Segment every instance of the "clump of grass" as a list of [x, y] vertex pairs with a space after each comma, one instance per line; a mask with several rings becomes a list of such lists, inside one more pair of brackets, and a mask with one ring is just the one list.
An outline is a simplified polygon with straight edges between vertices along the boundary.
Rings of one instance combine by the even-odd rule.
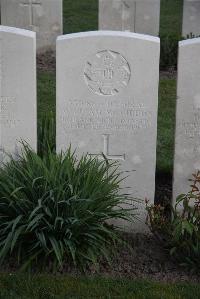
[[57, 267], [62, 267], [66, 259], [72, 261], [76, 265], [85, 269], [89, 263], [98, 264], [98, 259], [101, 255], [108, 260], [115, 244], [120, 240], [116, 226], [109, 224], [110, 220], [117, 219], [132, 220], [132, 211], [128, 205], [126, 209], [121, 207], [131, 202], [127, 195], [120, 194], [120, 185], [121, 179], [117, 164], [99, 160], [85, 155], [78, 161], [76, 154], [69, 149], [66, 153], [56, 154], [49, 149], [44, 155], [38, 155], [30, 149], [27, 145], [23, 145], [23, 150], [17, 161], [12, 158], [0, 171], [0, 262], [2, 263], [11, 256], [15, 256], [19, 264], [26, 266], [34, 263], [45, 264], [50, 259]]
[[38, 155], [40, 155], [42, 157], [47, 154], [48, 154], [49, 151], [54, 152], [56, 151], [56, 125], [55, 116], [52, 111], [51, 113], [44, 114], [46, 115], [42, 117], [38, 124]]

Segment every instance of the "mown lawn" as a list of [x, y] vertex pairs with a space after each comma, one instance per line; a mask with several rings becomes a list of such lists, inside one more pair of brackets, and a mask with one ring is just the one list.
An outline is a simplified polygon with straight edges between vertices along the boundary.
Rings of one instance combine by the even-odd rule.
[[112, 298], [121, 299], [198, 299], [200, 292], [200, 286], [185, 283], [177, 284], [168, 284], [145, 281], [117, 280], [102, 278], [75, 278], [63, 276], [57, 276], [57, 277], [45, 275], [36, 276], [10, 275], [2, 274], [4, 275], [0, 275], [0, 299], [73, 299], [80, 299], [78, 298], [87, 299], [108, 299]]
[[159, 101], [158, 122], [158, 127], [157, 150], [157, 171], [163, 173], [172, 173], [173, 161], [174, 137], [175, 123], [175, 117], [176, 95], [176, 81], [172, 79], [160, 79]]
[[161, 22], [160, 27], [160, 33], [161, 35], [166, 34], [173, 34], [171, 33], [177, 34], [181, 34], [182, 22], [183, 0], [161, 0], [161, 14], [160, 18]]
[[38, 87], [37, 85], [38, 91], [38, 118], [41, 119], [44, 115], [45, 114], [51, 111], [55, 114], [56, 100], [56, 78], [55, 74], [51, 73], [44, 72], [40, 72], [39, 74], [38, 72]]

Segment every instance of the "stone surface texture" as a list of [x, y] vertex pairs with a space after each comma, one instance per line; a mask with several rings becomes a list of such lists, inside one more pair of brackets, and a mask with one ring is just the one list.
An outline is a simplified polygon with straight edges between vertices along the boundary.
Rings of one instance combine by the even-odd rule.
[[0, 26], [0, 92], [1, 106], [0, 113], [1, 117], [0, 126], [0, 162], [7, 160], [7, 153], [15, 155], [19, 153], [21, 146], [21, 140], [26, 141], [35, 151], [37, 148], [37, 118], [36, 95], [36, 40], [35, 33], [30, 31], [8, 27]]
[[112, 30], [127, 31], [158, 36], [159, 32], [160, 16], [160, 0], [99, 0], [99, 30]]
[[173, 200], [175, 202], [177, 196], [184, 193], [187, 193], [190, 189], [191, 182], [188, 181], [197, 170], [200, 170], [200, 54], [200, 38], [198, 38], [179, 42], [179, 47], [178, 77], [176, 124], [175, 151], [174, 170]]
[[36, 32], [37, 40], [37, 50], [43, 52], [50, 49], [55, 50], [57, 36], [63, 34], [62, 7], [62, 0], [1, 0], [1, 19], [2, 25], [26, 29]]
[[123, 192], [128, 192], [135, 198], [141, 199], [140, 203], [135, 204], [139, 209], [139, 220], [133, 225], [122, 223], [123, 229], [129, 231], [147, 231], [145, 224], [146, 215], [144, 201], [146, 197], [152, 204], [154, 201], [156, 154], [157, 120], [157, 113], [159, 70], [159, 55], [160, 47], [159, 38], [132, 33], [108, 31], [98, 31], [65, 35], [58, 38], [57, 43], [57, 152], [67, 149], [71, 144], [73, 149], [76, 149], [79, 156], [84, 153], [103, 159], [102, 152], [108, 159], [118, 161], [121, 169], [128, 178], [122, 183]]
[[185, 37], [191, 36], [191, 34], [197, 37], [200, 36], [200, 0], [184, 0], [183, 9], [183, 15], [182, 32], [182, 36]]

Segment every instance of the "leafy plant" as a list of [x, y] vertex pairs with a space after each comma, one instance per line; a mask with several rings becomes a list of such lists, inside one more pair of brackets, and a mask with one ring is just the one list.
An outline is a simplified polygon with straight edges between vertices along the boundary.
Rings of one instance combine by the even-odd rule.
[[40, 155], [42, 157], [47, 154], [48, 154], [49, 150], [52, 152], [55, 152], [56, 148], [56, 140], [55, 142], [56, 136], [56, 124], [54, 115], [51, 111], [50, 113], [43, 116], [38, 125], [38, 155]]
[[191, 267], [194, 270], [199, 270], [200, 264], [200, 170], [195, 174], [193, 174], [193, 179], [190, 180], [191, 184], [191, 191], [186, 194], [182, 194], [177, 198], [175, 207], [172, 210], [172, 218], [166, 216], [164, 207], [158, 206], [148, 206], [147, 202], [148, 219], [148, 223], [152, 231], [163, 243], [173, 257], [183, 265]]
[[[91, 263], [97, 264], [99, 256], [103, 256], [108, 260], [114, 246], [120, 239], [116, 226], [110, 224], [110, 220], [118, 218], [130, 221], [133, 219], [132, 213], [134, 208], [130, 209], [130, 199], [127, 195], [121, 194], [119, 185], [121, 180], [117, 164], [99, 160], [85, 155], [78, 161], [75, 154], [70, 149], [65, 153], [57, 155], [49, 150], [48, 154], [41, 157], [32, 151], [28, 146], [24, 144], [22, 153], [17, 161], [11, 159], [0, 171], [0, 263], [4, 262], [11, 256], [15, 256], [18, 262], [26, 267], [32, 263], [46, 264], [47, 260], [53, 262], [55, 266], [62, 267], [66, 260], [71, 261], [76, 265], [85, 268]], [[121, 207], [126, 204], [127, 208]]]

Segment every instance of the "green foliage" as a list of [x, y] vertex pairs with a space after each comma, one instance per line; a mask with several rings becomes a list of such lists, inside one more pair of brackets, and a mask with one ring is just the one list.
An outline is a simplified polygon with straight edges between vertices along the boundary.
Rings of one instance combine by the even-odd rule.
[[89, 31], [98, 30], [98, 0], [64, 0], [63, 3], [63, 20], [64, 34], [69, 33], [78, 32]]
[[117, 165], [86, 156], [77, 161], [75, 154], [68, 150], [66, 154], [57, 155], [49, 151], [48, 155], [40, 157], [24, 145], [23, 153], [16, 162], [13, 158], [0, 171], [0, 262], [4, 262], [8, 257], [14, 255], [20, 264], [28, 265], [32, 262], [46, 263], [49, 259], [57, 266], [62, 266], [65, 260], [73, 261], [75, 265], [85, 268], [90, 263], [96, 264], [99, 256], [109, 259], [109, 253], [115, 243], [119, 240], [116, 228], [106, 222], [111, 219], [132, 219], [130, 208], [122, 209], [121, 204], [130, 204], [128, 196], [119, 194], [120, 175], [117, 170]]
[[157, 172], [162, 173], [171, 174], [173, 167], [173, 155], [174, 143], [175, 121], [175, 117], [176, 95], [176, 81], [171, 79], [160, 79], [159, 100], [158, 123], [158, 128], [157, 151]]
[[56, 125], [55, 118], [53, 113], [49, 113], [42, 117], [38, 125], [38, 155], [42, 157], [46, 155], [48, 155], [49, 151], [51, 152], [55, 152], [56, 150]]
[[189, 267], [193, 270], [199, 271], [200, 267], [200, 173], [198, 170], [197, 174], [193, 174], [193, 178], [191, 181], [191, 191], [186, 194], [182, 194], [177, 197], [176, 204], [174, 208], [172, 208], [172, 217], [167, 217], [166, 213], [164, 208], [159, 205], [157, 206], [147, 206], [149, 225], [152, 231], [163, 243], [170, 253], [181, 265]]
[[161, 48], [160, 65], [161, 69], [167, 69], [172, 68], [175, 70], [177, 67], [178, 47], [178, 42], [183, 39], [180, 35], [174, 34], [165, 34], [167, 35], [162, 35], [160, 36]]
[[183, 4], [183, 0], [161, 0], [160, 23], [160, 31], [161, 35], [165, 34], [177, 34], [177, 35], [181, 34], [182, 28], [182, 20]]
[[37, 96], [38, 114], [38, 119], [42, 119], [44, 115], [49, 114], [51, 111], [54, 115], [55, 114], [56, 106], [56, 78], [54, 73], [49, 72], [49, 73], [40, 71], [37, 76], [38, 78], [37, 82], [38, 84], [37, 92], [38, 98]]

